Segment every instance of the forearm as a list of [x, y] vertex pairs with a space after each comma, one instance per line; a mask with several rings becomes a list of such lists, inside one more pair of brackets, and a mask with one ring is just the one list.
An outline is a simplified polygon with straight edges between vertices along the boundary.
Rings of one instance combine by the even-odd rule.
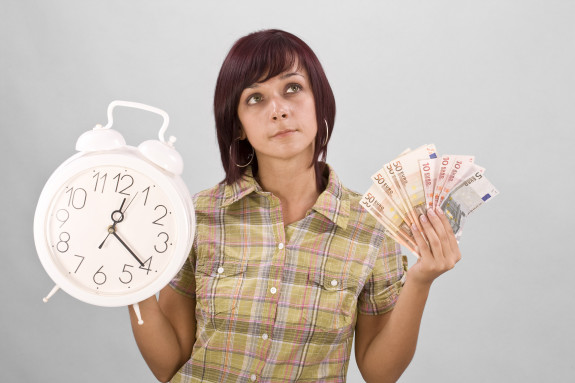
[[364, 367], [362, 373], [367, 382], [395, 382], [405, 370], [411, 361], [415, 352], [422, 316], [429, 291], [430, 285], [422, 285], [409, 280], [409, 272], [408, 277], [394, 308], [391, 313], [386, 326], [375, 336], [366, 349], [364, 356]]
[[133, 307], [129, 309], [132, 328], [136, 342], [144, 359], [158, 380], [163, 382], [168, 381], [185, 361], [182, 352], [176, 333], [170, 322], [163, 313], [154, 295], [139, 304], [144, 324], [139, 326]]
[[381, 315], [379, 319], [370, 319], [359, 316], [356, 326], [356, 358], [361, 372], [367, 382], [395, 382], [407, 367], [411, 361], [415, 352], [423, 312], [432, 282], [439, 276], [445, 272], [452, 269], [461, 258], [459, 247], [449, 221], [439, 207], [437, 209], [428, 209], [427, 214], [419, 217], [424, 233], [420, 232], [417, 226], [412, 225], [411, 229], [417, 245], [419, 259], [408, 271], [405, 284], [393, 310], [387, 314]]

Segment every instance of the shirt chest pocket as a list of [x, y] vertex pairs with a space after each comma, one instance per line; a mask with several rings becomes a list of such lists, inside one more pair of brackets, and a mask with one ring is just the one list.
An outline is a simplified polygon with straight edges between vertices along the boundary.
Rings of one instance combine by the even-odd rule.
[[304, 315], [308, 323], [312, 323], [316, 326], [329, 330], [339, 330], [352, 325], [354, 318], [356, 309], [357, 301], [358, 280], [351, 277], [346, 277], [339, 275], [331, 276], [311, 271], [308, 275], [308, 283], [310, 284], [312, 293], [310, 297], [311, 301]]
[[228, 262], [221, 263], [209, 261], [196, 266], [196, 302], [200, 309], [211, 316], [217, 316], [226, 314], [235, 308], [238, 304], [247, 264]]

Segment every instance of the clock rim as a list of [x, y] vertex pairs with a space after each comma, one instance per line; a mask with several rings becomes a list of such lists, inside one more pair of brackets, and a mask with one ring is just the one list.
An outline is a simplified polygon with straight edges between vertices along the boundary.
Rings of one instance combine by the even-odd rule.
[[[195, 212], [190, 194], [182, 179], [177, 175], [169, 173], [153, 164], [143, 157], [136, 148], [130, 147], [108, 152], [81, 152], [71, 157], [54, 171], [44, 186], [37, 205], [34, 218], [34, 238], [37, 252], [43, 267], [50, 277], [60, 288], [73, 297], [86, 303], [108, 307], [116, 307], [129, 305], [140, 302], [154, 295], [169, 283], [182, 267], [188, 256], [192, 246], [195, 233]], [[177, 237], [176, 245], [173, 252], [173, 256], [160, 275], [146, 286], [135, 291], [128, 291], [111, 295], [101, 295], [80, 286], [66, 275], [61, 272], [52, 257], [47, 234], [47, 221], [55, 194], [60, 190], [64, 183], [79, 173], [87, 170], [96, 166], [123, 166], [141, 172], [154, 181], [166, 194], [172, 204], [175, 216]]]

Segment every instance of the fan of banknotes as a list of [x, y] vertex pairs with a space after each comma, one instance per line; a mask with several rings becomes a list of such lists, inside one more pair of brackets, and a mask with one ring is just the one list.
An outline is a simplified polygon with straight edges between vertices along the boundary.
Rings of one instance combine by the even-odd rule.
[[411, 228], [412, 224], [422, 231], [419, 215], [426, 214], [427, 209], [439, 206], [448, 219], [458, 241], [467, 217], [479, 207], [488, 202], [500, 192], [484, 176], [485, 169], [475, 163], [474, 155], [438, 155], [434, 144], [428, 144], [413, 150], [408, 149], [393, 160], [387, 163], [371, 177], [373, 184], [362, 197], [361, 205], [381, 223], [395, 240], [417, 255], [416, 247]]

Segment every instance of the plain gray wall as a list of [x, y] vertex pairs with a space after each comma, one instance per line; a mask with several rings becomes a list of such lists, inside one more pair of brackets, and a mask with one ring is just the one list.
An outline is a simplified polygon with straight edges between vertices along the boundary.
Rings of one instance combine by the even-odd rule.
[[[193, 193], [211, 186], [223, 178], [215, 136], [211, 104], [216, 77], [223, 58], [235, 40], [248, 32], [273, 27], [285, 29], [303, 38], [320, 57], [336, 96], [338, 110], [328, 158], [346, 185], [362, 193], [370, 186], [369, 176], [405, 148], [433, 142], [441, 153], [473, 154], [502, 194], [471, 216], [461, 241], [463, 261], [435, 282], [425, 311], [416, 357], [399, 382], [570, 382], [575, 380], [574, 353], [575, 335], [573, 223], [573, 156], [575, 116], [575, 2], [554, 0], [476, 1], [264, 1], [42, 1], [2, 0], [0, 4], [0, 146], [1, 179], [0, 378], [1, 382], [155, 382], [133, 340], [126, 308], [102, 308], [79, 302], [61, 291], [46, 305], [41, 300], [54, 285], [41, 266], [34, 249], [32, 225], [35, 206], [44, 183], [59, 164], [74, 153], [76, 137], [98, 123], [106, 124], [106, 106], [114, 99], [142, 102], [166, 110], [172, 119], [167, 132], [179, 138], [176, 145], [185, 159], [184, 179]], [[132, 146], [155, 136], [161, 120], [150, 113], [117, 109], [115, 126]], [[350, 383], [363, 381], [352, 358], [348, 376]]]

